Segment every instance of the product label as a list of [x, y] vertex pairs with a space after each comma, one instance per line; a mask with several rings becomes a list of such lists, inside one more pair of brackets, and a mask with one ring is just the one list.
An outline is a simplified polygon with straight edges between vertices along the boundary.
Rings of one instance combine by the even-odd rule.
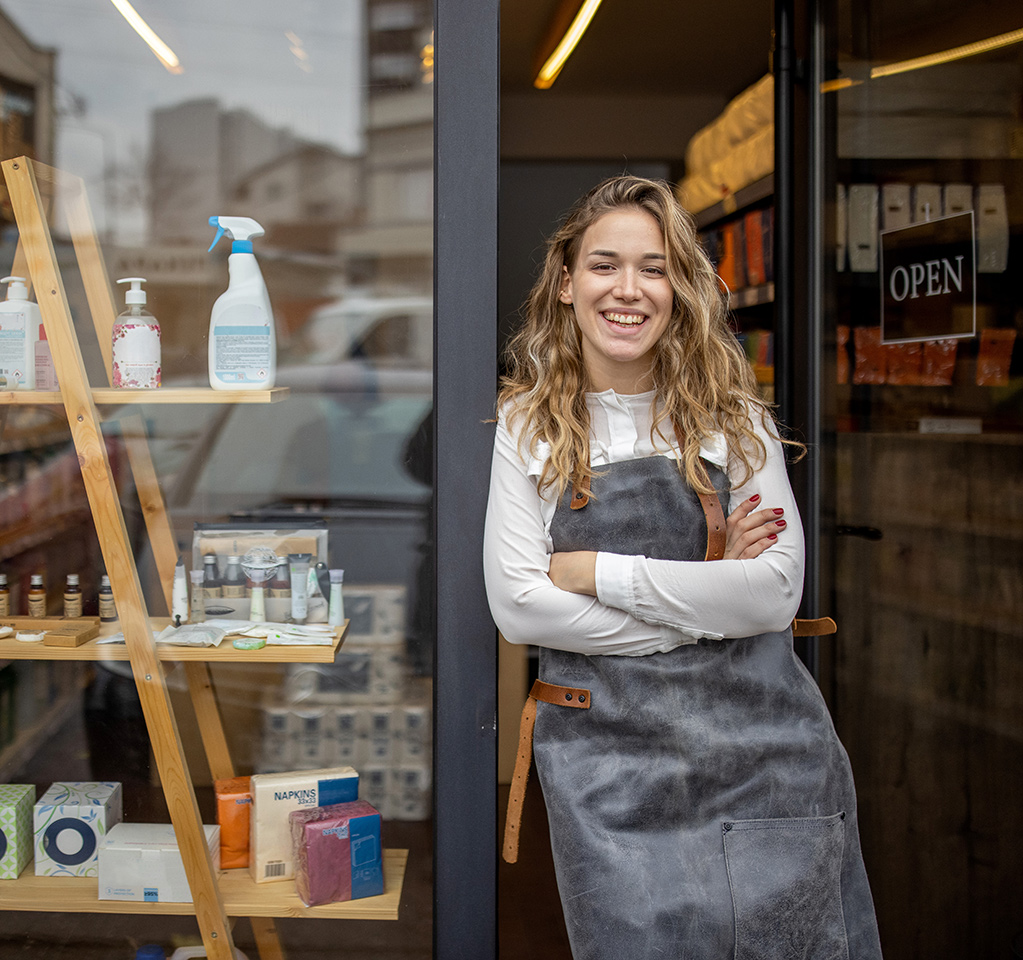
[[101, 593], [98, 598], [100, 619], [106, 621], [111, 621], [117, 619], [116, 607], [112, 596]]
[[[239, 305], [227, 307], [213, 331], [213, 374], [225, 383], [244, 385], [263, 382], [269, 377], [271, 358], [271, 327], [262, 306], [253, 304]], [[246, 319], [244, 324], [233, 324], [229, 322], [233, 316]]]
[[10, 617], [10, 592], [5, 590], [0, 595], [0, 617]]
[[64, 616], [68, 618], [77, 618], [82, 616], [82, 593], [64, 593]]
[[244, 598], [246, 593], [244, 584], [235, 584], [224, 584], [222, 588], [221, 596], [225, 598]]
[[29, 591], [28, 598], [28, 615], [32, 617], [44, 617], [46, 614], [46, 595], [44, 591], [37, 594]]
[[112, 382], [114, 387], [151, 389], [159, 387], [161, 382], [161, 339], [159, 326], [151, 323], [115, 323], [113, 330]]
[[0, 389], [13, 389], [26, 384], [27, 361], [26, 354], [26, 314], [22, 311], [0, 314]]

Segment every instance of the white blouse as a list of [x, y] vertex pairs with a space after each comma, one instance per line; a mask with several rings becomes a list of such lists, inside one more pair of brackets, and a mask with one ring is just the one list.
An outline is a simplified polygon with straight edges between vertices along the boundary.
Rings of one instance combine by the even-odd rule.
[[[724, 436], [718, 434], [700, 448], [703, 457], [728, 472], [733, 484], [728, 512], [756, 492], [761, 495], [760, 509], [782, 507], [787, 526], [780, 530], [778, 540], [758, 557], [750, 560], [668, 561], [599, 551], [596, 562], [597, 599], [567, 592], [555, 587], [548, 576], [552, 546], [550, 527], [557, 505], [552, 492], [540, 497], [536, 485], [549, 449], [542, 443], [533, 458], [524, 441], [522, 454], [502, 412], [497, 425], [484, 544], [484, 570], [490, 606], [495, 622], [507, 640], [593, 655], [649, 655], [702, 639], [738, 638], [781, 630], [789, 625], [799, 605], [802, 590], [804, 539], [797, 506], [787, 478], [782, 446], [754, 414], [751, 425], [767, 447], [767, 460], [745, 486], [730, 466]], [[655, 392], [622, 396], [611, 390], [586, 396], [591, 420], [591, 466], [656, 455], [676, 456], [675, 441], [650, 440]]]

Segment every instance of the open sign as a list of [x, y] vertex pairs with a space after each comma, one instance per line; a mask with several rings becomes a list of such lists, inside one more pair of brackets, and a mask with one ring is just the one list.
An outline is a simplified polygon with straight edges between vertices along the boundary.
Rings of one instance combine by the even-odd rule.
[[880, 233], [881, 318], [882, 342], [889, 343], [972, 337], [976, 334], [975, 249], [973, 211], [913, 224]]

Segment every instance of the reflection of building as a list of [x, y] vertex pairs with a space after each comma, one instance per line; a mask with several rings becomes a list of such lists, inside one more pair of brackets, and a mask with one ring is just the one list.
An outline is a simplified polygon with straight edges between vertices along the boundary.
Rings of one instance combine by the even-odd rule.
[[365, 159], [366, 201], [365, 227], [343, 235], [342, 249], [350, 262], [350, 275], [354, 282], [369, 285], [381, 292], [429, 291], [432, 286], [433, 157], [432, 64], [431, 4], [418, 0], [368, 0], [368, 78], [369, 86], [367, 152]]
[[352, 223], [357, 218], [360, 189], [361, 159], [342, 155], [328, 147], [306, 143], [252, 171], [238, 183], [232, 201], [237, 201], [237, 209], [247, 209], [267, 229], [266, 242], [277, 248], [309, 252], [332, 253], [337, 249], [337, 234], [339, 229]]
[[228, 212], [240, 183], [254, 170], [291, 151], [297, 143], [291, 131], [271, 128], [245, 110], [223, 111], [216, 99], [200, 99], [153, 111], [150, 156], [151, 236], [156, 241], [201, 241], [209, 235], [208, 217]]
[[[4, 13], [0, 10], [0, 158], [7, 159], [25, 154], [47, 163], [53, 163], [54, 147], [54, 96], [56, 51], [34, 45]], [[12, 219], [5, 187], [0, 186], [0, 208], [5, 219]]]

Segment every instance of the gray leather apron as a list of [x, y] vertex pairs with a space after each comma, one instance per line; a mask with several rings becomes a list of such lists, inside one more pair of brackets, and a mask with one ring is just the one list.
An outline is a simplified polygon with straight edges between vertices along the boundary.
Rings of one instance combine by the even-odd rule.
[[[575, 960], [642, 960], [646, 958], [872, 960], [881, 956], [872, 902], [859, 848], [851, 770], [818, 687], [793, 652], [790, 630], [774, 634], [681, 646], [669, 653], [638, 657], [586, 656], [541, 647], [540, 678], [550, 684], [589, 690], [589, 709], [570, 709], [548, 702], [537, 703], [533, 753], [548, 810], [556, 873]], [[581, 511], [560, 504], [550, 528], [555, 550], [600, 550], [672, 560], [702, 560], [708, 539], [703, 510], [672, 459], [656, 456], [613, 464], [592, 482], [595, 496]], [[709, 474], [727, 513], [729, 483], [723, 472], [708, 464]]]

